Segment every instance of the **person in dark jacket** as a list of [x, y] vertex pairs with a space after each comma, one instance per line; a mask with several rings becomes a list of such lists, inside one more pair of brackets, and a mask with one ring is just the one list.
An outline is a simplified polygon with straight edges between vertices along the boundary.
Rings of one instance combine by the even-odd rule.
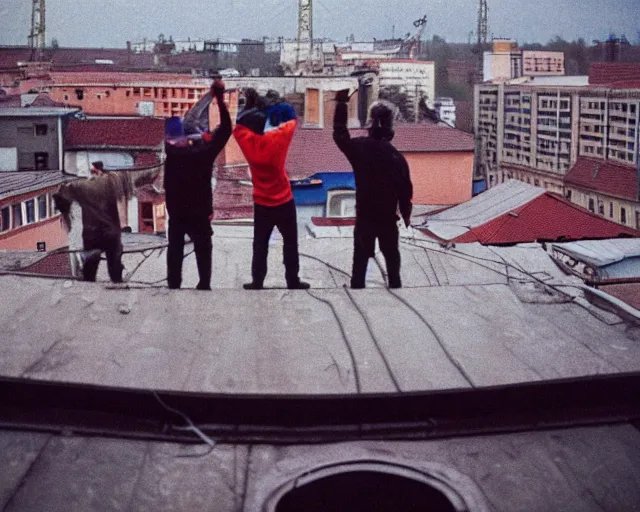
[[[285, 268], [285, 277], [288, 289], [308, 289], [310, 284], [299, 280], [299, 262], [296, 209], [289, 179], [285, 169], [285, 163], [289, 147], [293, 138], [297, 123], [295, 111], [291, 105], [283, 102], [273, 101], [270, 105], [252, 89], [245, 91], [247, 101], [245, 109], [238, 117], [234, 135], [250, 167], [254, 192], [254, 230], [252, 268], [252, 282], [244, 284], [246, 290], [261, 290], [267, 273], [268, 243], [273, 230], [276, 226], [283, 237], [283, 261]], [[265, 125], [270, 121], [270, 130], [265, 132]]]
[[104, 171], [102, 162], [92, 162], [91, 178], [78, 180], [62, 185], [53, 197], [57, 209], [62, 213], [67, 229], [71, 229], [70, 211], [72, 202], [77, 202], [82, 209], [82, 227], [83, 250], [80, 256], [83, 261], [82, 271], [84, 280], [95, 282], [102, 252], [106, 253], [108, 271], [111, 281], [115, 283], [122, 282], [123, 265], [121, 261], [123, 250], [121, 239], [121, 227], [118, 203], [121, 199], [129, 199], [133, 194], [134, 187], [154, 182], [159, 172], [157, 168], [137, 171]]
[[379, 243], [380, 249], [385, 259], [390, 288], [401, 288], [398, 219], [398, 208], [406, 226], [410, 224], [413, 191], [408, 166], [405, 159], [391, 143], [394, 133], [393, 126], [394, 106], [385, 102], [376, 102], [371, 109], [371, 124], [366, 137], [351, 138], [347, 127], [349, 90], [339, 91], [336, 97], [337, 103], [334, 118], [334, 141], [352, 165], [356, 184], [356, 223], [354, 233], [354, 247], [351, 288], [364, 288], [367, 267], [369, 258], [374, 256], [376, 238]]
[[229, 113], [224, 101], [224, 83], [220, 80], [216, 80], [211, 87], [210, 95], [216, 99], [220, 115], [220, 124], [214, 132], [207, 131], [201, 134], [184, 134], [181, 122], [176, 118], [167, 119], [165, 147], [166, 154], [164, 183], [167, 211], [169, 216], [168, 229], [167, 273], [168, 287], [174, 289], [180, 288], [182, 280], [182, 265], [184, 253], [184, 238], [187, 233], [194, 244], [199, 277], [198, 290], [211, 290], [212, 248], [211, 237], [213, 233], [210, 219], [213, 213], [212, 202], [212, 175], [214, 162], [230, 137], [232, 127]]

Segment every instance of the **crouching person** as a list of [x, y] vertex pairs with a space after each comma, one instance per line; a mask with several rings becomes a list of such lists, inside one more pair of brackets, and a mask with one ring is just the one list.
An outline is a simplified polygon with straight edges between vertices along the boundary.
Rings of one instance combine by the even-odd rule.
[[122, 171], [104, 172], [102, 162], [94, 162], [91, 169], [92, 177], [88, 179], [82, 179], [61, 185], [54, 197], [56, 208], [62, 213], [66, 226], [71, 229], [70, 211], [72, 203], [77, 202], [82, 210], [82, 230], [83, 252], [81, 252], [83, 280], [95, 282], [102, 252], [106, 252], [107, 266], [110, 280], [115, 283], [122, 282], [123, 265], [121, 260], [123, 251], [118, 203], [122, 199], [128, 199], [133, 193], [134, 187], [153, 182], [159, 172], [154, 169], [146, 171]]

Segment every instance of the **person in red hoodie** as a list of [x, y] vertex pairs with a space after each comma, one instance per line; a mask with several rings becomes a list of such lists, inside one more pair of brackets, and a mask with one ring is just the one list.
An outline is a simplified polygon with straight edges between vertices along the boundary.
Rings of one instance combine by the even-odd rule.
[[[268, 110], [264, 101], [252, 88], [245, 92], [246, 102], [244, 111], [238, 116], [237, 123], [233, 133], [250, 167], [253, 185], [254, 213], [254, 230], [252, 268], [252, 282], [245, 284], [244, 288], [248, 290], [262, 290], [267, 271], [268, 244], [273, 228], [277, 227], [283, 238], [283, 261], [285, 268], [285, 277], [288, 289], [308, 289], [311, 285], [299, 279], [299, 263], [296, 210], [290, 183], [285, 167], [286, 158], [296, 127], [296, 117], [294, 108], [285, 103], [272, 104]], [[265, 132], [266, 121], [273, 128]]]

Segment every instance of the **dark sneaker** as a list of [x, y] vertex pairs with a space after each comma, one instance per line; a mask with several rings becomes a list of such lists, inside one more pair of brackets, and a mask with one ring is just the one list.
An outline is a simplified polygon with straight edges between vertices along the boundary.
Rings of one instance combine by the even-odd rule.
[[99, 262], [101, 258], [101, 250], [97, 249], [93, 249], [95, 250], [84, 251], [80, 253], [81, 259], [84, 268], [87, 264]]
[[310, 284], [309, 283], [298, 280], [298, 281], [293, 283], [289, 283], [287, 286], [288, 289], [296, 289], [305, 290], [310, 288]]
[[242, 287], [246, 290], [262, 290], [264, 285], [253, 282], [250, 283], [245, 283]]
[[197, 290], [210, 291], [211, 291], [211, 289], [210, 285], [204, 285], [199, 283], [196, 287]]

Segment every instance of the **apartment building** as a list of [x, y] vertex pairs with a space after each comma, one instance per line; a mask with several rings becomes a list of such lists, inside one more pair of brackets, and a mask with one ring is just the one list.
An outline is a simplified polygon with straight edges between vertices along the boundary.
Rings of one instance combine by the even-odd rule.
[[605, 87], [562, 85], [568, 78], [561, 77], [553, 80], [545, 80], [545, 85], [525, 84], [483, 84], [475, 87], [476, 174], [486, 177], [489, 188], [508, 179], [516, 179], [560, 193], [580, 205], [621, 224], [640, 228], [639, 181], [639, 162], [638, 153], [640, 126], [640, 83], [625, 82], [624, 88], [616, 86]]
[[51, 81], [48, 85], [51, 97], [55, 101], [80, 107], [87, 115], [104, 115], [161, 117], [182, 116], [209, 90], [211, 80], [191, 77], [186, 75], [158, 73], [62, 72], [50, 72]]

